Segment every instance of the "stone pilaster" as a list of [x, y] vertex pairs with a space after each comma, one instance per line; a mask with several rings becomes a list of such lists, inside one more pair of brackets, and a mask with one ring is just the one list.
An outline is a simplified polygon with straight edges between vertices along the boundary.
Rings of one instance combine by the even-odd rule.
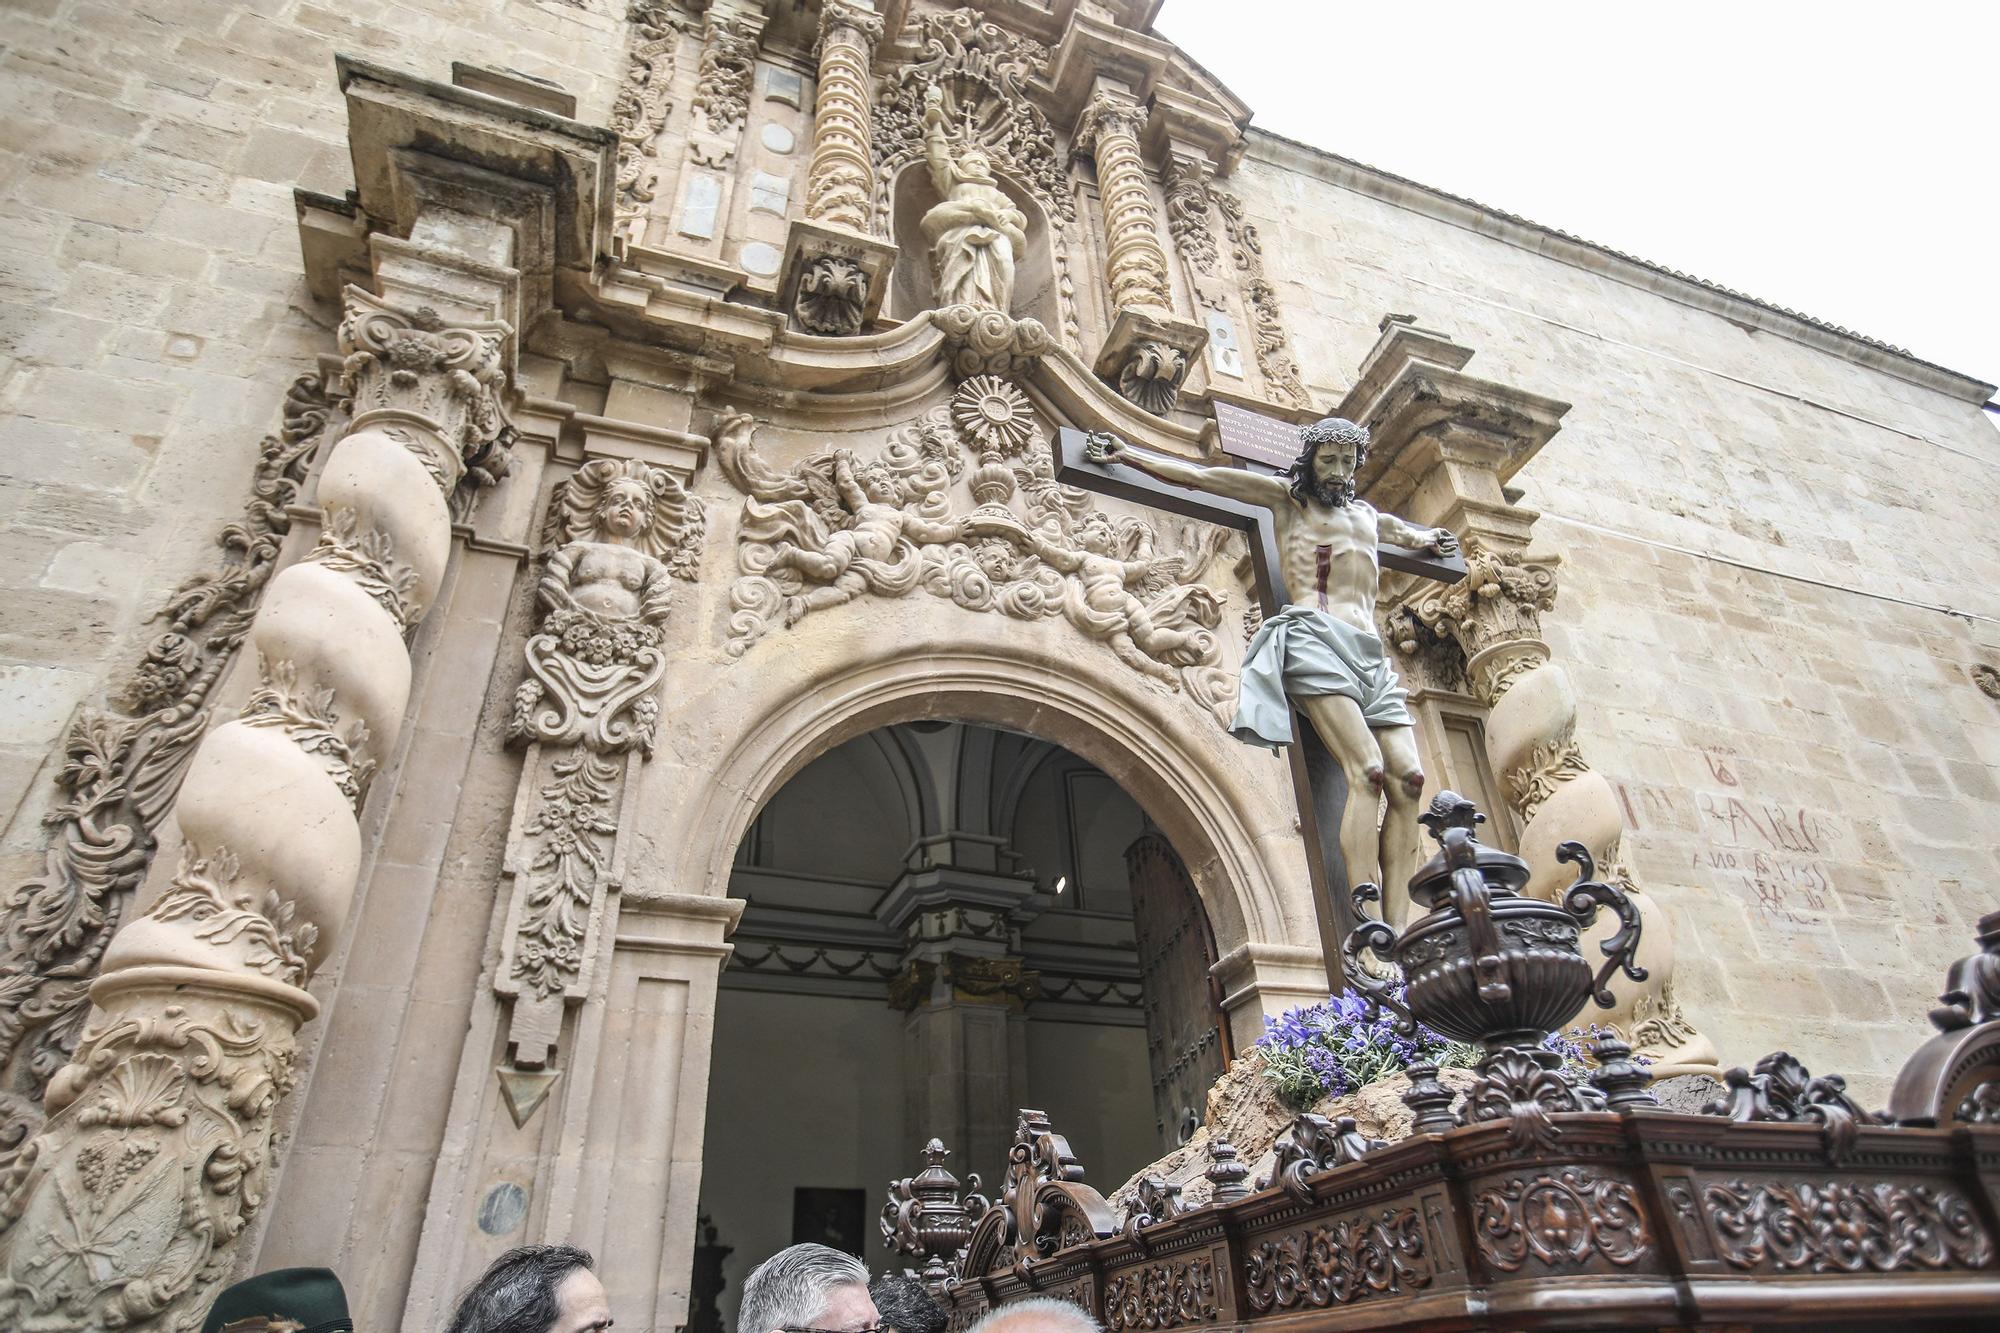
[[896, 248], [869, 235], [877, 176], [873, 153], [871, 63], [884, 29], [883, 19], [866, 0], [826, 0], [820, 15], [819, 70], [803, 218], [794, 222], [789, 233], [781, 288], [784, 304], [803, 331], [823, 337], [859, 334], [881, 306]]
[[[1672, 920], [1635, 884], [1618, 851], [1625, 831], [1621, 805], [1609, 781], [1589, 765], [1574, 737], [1578, 705], [1567, 673], [1542, 637], [1541, 616], [1556, 604], [1558, 558], [1529, 549], [1536, 514], [1510, 501], [1502, 486], [1555, 431], [1565, 405], [1467, 375], [1461, 370], [1473, 353], [1437, 334], [1392, 317], [1340, 411], [1370, 427], [1377, 439], [1361, 481], [1374, 501], [1417, 522], [1447, 526], [1460, 535], [1469, 575], [1457, 584], [1414, 583], [1384, 609], [1390, 639], [1406, 650], [1416, 646], [1400, 629], [1419, 624], [1463, 653], [1466, 688], [1487, 710], [1484, 726], [1488, 762], [1520, 824], [1520, 852], [1532, 868], [1527, 893], [1553, 900], [1575, 879], [1575, 869], [1555, 857], [1561, 842], [1581, 841], [1639, 906], [1644, 921], [1639, 962], [1650, 974], [1644, 983], [1618, 975], [1610, 984], [1619, 1004], [1608, 1016], [1653, 1063], [1656, 1075], [1716, 1071], [1715, 1048], [1685, 1019], [1673, 994]], [[1616, 924], [1605, 921], [1590, 938], [1602, 939]]]
[[71, 1064], [50, 1083], [47, 1122], [0, 1185], [0, 1322], [12, 1327], [167, 1329], [196, 1320], [233, 1259], [233, 1245], [265, 1198], [277, 1105], [294, 1084], [295, 1033], [319, 1008], [304, 988], [348, 914], [363, 850], [356, 815], [374, 767], [393, 750], [408, 700], [412, 670], [405, 642], [437, 595], [451, 547], [450, 499], [469, 466], [501, 437], [506, 325], [496, 322], [447, 323], [428, 307], [408, 308], [349, 287], [339, 337], [351, 426], [330, 451], [317, 484], [325, 525], [309, 555], [275, 575], [249, 634], [262, 680], [237, 719], [220, 725], [197, 747], [173, 814], [183, 852], [167, 888], [111, 940], [91, 993], [95, 1006]]
[[1106, 81], [1096, 89], [1077, 122], [1076, 145], [1096, 158], [1105, 227], [1107, 280], [1114, 315], [1113, 326], [1096, 361], [1096, 372], [1130, 401], [1159, 416], [1171, 412], [1196, 354], [1207, 339], [1206, 328], [1175, 317], [1167, 257], [1159, 235], [1159, 216], [1139, 137], [1147, 119], [1144, 108], [1124, 90]]

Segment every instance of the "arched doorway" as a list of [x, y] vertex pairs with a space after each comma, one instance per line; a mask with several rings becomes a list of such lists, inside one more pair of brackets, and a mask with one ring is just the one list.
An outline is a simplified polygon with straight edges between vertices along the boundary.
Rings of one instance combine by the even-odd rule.
[[792, 776], [757, 812], [731, 866], [729, 892], [747, 904], [718, 993], [704, 1157], [701, 1235], [690, 1329], [729, 1327], [743, 1276], [760, 1258], [793, 1241], [814, 1239], [859, 1253], [877, 1271], [893, 1264], [874, 1227], [885, 1181], [916, 1169], [920, 1144], [934, 1134], [953, 1148], [952, 1169], [997, 1182], [1018, 1106], [1047, 1110], [1097, 1181], [1109, 1188], [1183, 1137], [1190, 1107], [1223, 1066], [1230, 1041], [1210, 974], [1214, 937], [1181, 857], [1138, 802], [1104, 770], [1061, 746], [1014, 731], [938, 719], [879, 726], [829, 749]]

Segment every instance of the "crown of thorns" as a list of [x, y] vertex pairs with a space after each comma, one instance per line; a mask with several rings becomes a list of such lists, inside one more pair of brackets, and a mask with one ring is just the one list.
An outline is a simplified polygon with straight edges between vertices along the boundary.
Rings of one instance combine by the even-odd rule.
[[1371, 439], [1370, 432], [1364, 427], [1346, 419], [1329, 417], [1302, 428], [1299, 434], [1300, 444], [1307, 446], [1315, 446], [1333, 443], [1351, 443], [1361, 450], [1367, 450]]

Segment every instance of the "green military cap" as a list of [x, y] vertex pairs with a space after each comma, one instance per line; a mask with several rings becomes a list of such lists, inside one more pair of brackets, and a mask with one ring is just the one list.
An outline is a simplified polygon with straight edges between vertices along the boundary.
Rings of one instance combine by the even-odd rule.
[[263, 1273], [227, 1288], [219, 1295], [202, 1326], [202, 1333], [220, 1333], [245, 1321], [258, 1320], [247, 1329], [296, 1329], [298, 1333], [353, 1333], [354, 1327], [339, 1278], [329, 1269], [300, 1267]]

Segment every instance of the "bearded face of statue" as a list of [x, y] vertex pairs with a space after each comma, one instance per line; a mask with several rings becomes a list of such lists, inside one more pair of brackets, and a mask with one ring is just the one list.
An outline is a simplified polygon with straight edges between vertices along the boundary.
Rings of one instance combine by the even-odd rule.
[[639, 481], [626, 479], [615, 482], [607, 488], [598, 510], [596, 520], [599, 533], [616, 542], [629, 542], [645, 531], [653, 519], [653, 500], [649, 488]]

